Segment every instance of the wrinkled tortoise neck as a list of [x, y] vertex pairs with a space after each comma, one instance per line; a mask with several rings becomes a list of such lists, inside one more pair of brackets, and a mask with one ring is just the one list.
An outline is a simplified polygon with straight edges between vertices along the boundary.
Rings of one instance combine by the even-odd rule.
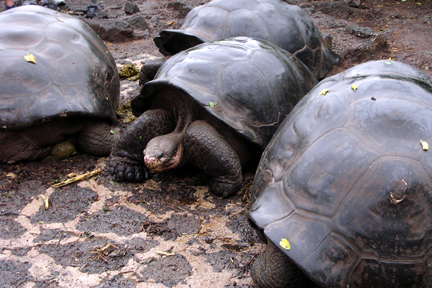
[[181, 93], [177, 94], [177, 93], [164, 100], [169, 101], [173, 104], [172, 112], [176, 120], [176, 126], [173, 132], [165, 135], [158, 136], [149, 141], [144, 152], [144, 163], [152, 172], [162, 172], [176, 167], [183, 162], [183, 154], [184, 150], [182, 142], [185, 134], [190, 124], [195, 120], [196, 120], [197, 114], [196, 108], [194, 108], [196, 104], [188, 96]]

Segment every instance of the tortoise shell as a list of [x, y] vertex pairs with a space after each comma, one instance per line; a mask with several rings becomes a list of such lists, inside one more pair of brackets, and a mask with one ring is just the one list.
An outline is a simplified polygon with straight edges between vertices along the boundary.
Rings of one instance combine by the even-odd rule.
[[[55, 117], [80, 116], [89, 116], [108, 119], [114, 122], [119, 99], [120, 84], [115, 62], [113, 58], [105, 45], [88, 25], [76, 18], [53, 10], [34, 5], [29, 5], [16, 8], [0, 14], [0, 40], [0, 59], [4, 60], [0, 68], [0, 128], [5, 129], [21, 129], [48, 121]], [[24, 56], [33, 55], [36, 60], [35, 64], [26, 61]]]
[[142, 102], [149, 103], [157, 92], [168, 87], [173, 87], [185, 92], [194, 99], [212, 115], [232, 127], [249, 140], [262, 147], [266, 145], [282, 120], [292, 109], [295, 105], [317, 82], [315, 78], [306, 66], [294, 56], [282, 49], [268, 42], [245, 37], [238, 37], [219, 41], [204, 43], [174, 55], [164, 63], [153, 80], [144, 85], [141, 94]]
[[263, 234], [278, 247], [281, 240], [286, 239], [290, 244], [290, 250], [280, 249], [290, 258], [316, 283], [325, 287], [432, 287], [432, 193], [432, 153], [426, 150], [426, 143], [432, 143], [432, 83], [428, 76], [415, 68], [405, 64], [389, 61], [372, 61], [354, 67], [322, 81], [302, 99], [281, 125], [262, 155], [255, 179], [249, 217]]
[[214, 0], [206, 4], [195, 8], [187, 14], [181, 27], [177, 30], [164, 30], [160, 32], [160, 36], [153, 40], [163, 55], [172, 55], [201, 43], [238, 36], [245, 36], [268, 41], [286, 50], [299, 58], [313, 73], [319, 79], [323, 78], [333, 67], [334, 63], [338, 61], [338, 56], [329, 49], [323, 41], [320, 32], [308, 14], [299, 7], [277, 0]]

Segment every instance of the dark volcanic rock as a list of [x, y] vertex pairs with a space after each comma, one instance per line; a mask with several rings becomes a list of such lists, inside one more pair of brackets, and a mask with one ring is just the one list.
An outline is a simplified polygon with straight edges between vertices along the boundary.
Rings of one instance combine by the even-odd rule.
[[139, 12], [140, 12], [140, 10], [137, 5], [138, 4], [136, 4], [132, 2], [127, 1], [125, 4], [125, 9], [124, 9], [126, 14], [133, 14]]
[[140, 15], [136, 14], [138, 15], [134, 15], [127, 19], [127, 22], [135, 29], [144, 30], [148, 30], [149, 28], [149, 26], [144, 16]]
[[134, 32], [133, 27], [129, 23], [125, 21], [111, 20], [112, 19], [104, 20], [106, 19], [96, 20], [92, 19], [90, 20], [86, 19], [85, 21], [99, 36], [102, 40], [112, 42], [121, 42], [133, 39], [134, 37]]

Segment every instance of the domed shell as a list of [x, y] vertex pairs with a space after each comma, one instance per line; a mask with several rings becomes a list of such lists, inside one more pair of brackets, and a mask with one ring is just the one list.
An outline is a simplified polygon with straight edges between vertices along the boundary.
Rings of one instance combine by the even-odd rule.
[[169, 87], [174, 87], [187, 93], [206, 109], [212, 115], [226, 123], [248, 139], [263, 147], [267, 144], [277, 127], [300, 99], [316, 84], [316, 80], [307, 67], [289, 53], [267, 42], [244, 37], [229, 39], [202, 44], [177, 54], [168, 59], [159, 70], [155, 79], [149, 82], [143, 87], [142, 95], [150, 99], [160, 90]]
[[338, 61], [338, 56], [329, 49], [325, 44], [318, 29], [310, 17], [300, 7], [288, 4], [282, 1], [276, 0], [214, 0], [206, 4], [192, 9], [185, 18], [179, 30], [164, 30], [153, 40], [163, 55], [172, 55], [203, 42], [208, 42], [238, 36], [245, 36], [268, 41], [286, 50], [299, 58], [312, 72], [319, 79], [323, 78], [333, 67], [334, 63]]
[[[24, 128], [47, 121], [55, 117], [78, 116], [89, 116], [108, 119], [115, 122], [119, 98], [120, 84], [115, 62], [107, 48], [104, 44], [89, 26], [77, 18], [49, 9], [34, 5], [30, 5], [15, 8], [0, 14], [0, 59], [3, 59], [0, 69], [0, 129], [19, 129]], [[35, 58], [35, 64], [26, 61], [24, 56], [32, 54]]]
[[302, 99], [281, 125], [262, 155], [255, 179], [249, 217], [271, 242], [278, 246], [282, 238], [290, 242], [290, 250], [280, 249], [291, 259], [316, 283], [325, 287], [432, 287], [432, 281], [432, 178], [432, 155], [424, 143], [432, 143], [432, 83], [427, 75], [411, 66], [393, 61], [373, 61], [362, 64], [322, 81]]

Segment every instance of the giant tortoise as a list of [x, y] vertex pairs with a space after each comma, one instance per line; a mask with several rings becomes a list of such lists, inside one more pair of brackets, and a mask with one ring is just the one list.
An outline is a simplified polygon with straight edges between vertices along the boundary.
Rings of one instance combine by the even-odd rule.
[[419, 70], [406, 64], [387, 60], [364, 63], [322, 81], [301, 100], [280, 126], [262, 155], [255, 179], [252, 194], [252, 204], [248, 214], [253, 225], [267, 243], [267, 250], [257, 258], [251, 270], [252, 278], [262, 287], [311, 287], [311, 281], [322, 287], [432, 287], [432, 155], [427, 146], [432, 142], [432, 83], [430, 78]]
[[16, 8], [0, 14], [0, 57], [3, 61], [0, 67], [0, 148], [0, 162], [11, 163], [18, 161], [42, 159], [48, 155], [54, 145], [65, 140], [72, 140], [70, 136], [77, 135], [75, 142], [79, 148], [86, 152], [97, 155], [108, 155], [113, 137], [110, 126], [116, 121], [116, 111], [119, 99], [120, 83], [115, 63], [108, 49], [88, 25], [74, 17], [39, 6], [30, 5]]
[[[154, 42], [163, 55], [172, 55], [198, 44], [238, 36], [245, 36], [268, 41], [291, 53], [301, 60], [312, 72], [318, 79], [322, 79], [333, 67], [334, 63], [339, 61], [339, 56], [331, 51], [331, 41], [324, 41], [317, 27], [309, 15], [299, 7], [279, 0], [215, 0], [192, 9], [186, 16], [180, 29], [160, 31], [160, 36], [154, 38]], [[145, 64], [142, 78], [144, 82], [152, 77], [151, 69]]]
[[136, 120], [119, 136], [119, 140], [113, 148], [110, 159], [110, 173], [119, 181], [141, 182], [148, 177], [146, 165], [151, 171], [159, 172], [176, 167], [186, 159], [213, 177], [209, 189], [217, 195], [226, 197], [236, 192], [242, 183], [242, 169], [249, 160], [249, 141], [261, 149], [265, 147], [278, 126], [295, 105], [316, 83], [316, 79], [305, 65], [294, 56], [282, 49], [265, 41], [244, 37], [238, 37], [224, 40], [205, 43], [176, 54], [166, 61], [159, 71], [156, 78], [145, 85], [141, 95], [144, 113]]

